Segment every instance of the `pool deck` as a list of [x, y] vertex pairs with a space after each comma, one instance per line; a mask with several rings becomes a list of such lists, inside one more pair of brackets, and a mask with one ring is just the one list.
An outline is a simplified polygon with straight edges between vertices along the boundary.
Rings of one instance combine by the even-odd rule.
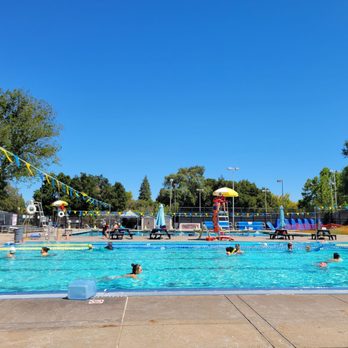
[[[20, 299], [0, 300], [0, 317], [1, 347], [60, 347], [101, 347], [105, 348], [160, 347], [195, 347], [200, 348], [215, 347], [348, 347], [348, 294], [333, 294], [226, 294], [186, 296], [149, 296], [99, 297], [92, 301], [73, 301], [62, 298]], [[72, 237], [69, 241], [98, 242], [103, 241], [102, 237]], [[236, 241], [256, 241], [271, 242], [267, 236], [258, 237], [236, 237]], [[194, 240], [194, 237], [173, 237], [172, 242]], [[0, 243], [11, 241], [13, 236], [0, 235]], [[295, 238], [295, 242], [310, 242], [310, 236]], [[348, 236], [339, 235], [336, 242], [348, 242]], [[133, 241], [149, 241], [148, 238], [135, 236]], [[130, 242], [127, 237], [122, 241], [114, 241], [114, 243]]]
[[89, 301], [70, 301], [65, 299], [11, 300], [0, 300], [0, 319], [1, 347], [75, 347], [131, 348], [146, 347], [215, 347], [348, 347], [348, 295], [218, 295], [216, 296], [188, 296], [134, 297], [105, 298], [103, 303], [89, 303]]
[[[316, 241], [311, 239], [311, 234], [300, 231], [290, 231], [297, 235], [294, 240], [275, 239], [270, 239], [268, 235], [263, 235], [261, 234], [253, 236], [249, 235], [242, 236], [238, 235], [230, 234], [236, 242], [248, 241], [255, 242], [314, 242]], [[165, 236], [159, 240], [149, 240], [148, 234], [143, 236], [135, 236], [131, 240], [126, 234], [123, 240], [109, 240], [115, 243], [119, 243], [136, 241], [141, 242], [172, 242], [195, 241], [205, 242], [205, 236], [199, 239], [195, 236], [182, 235], [174, 236], [170, 240]], [[107, 241], [107, 239], [100, 236], [73, 235], [67, 238], [65, 237], [60, 237], [59, 242], [100, 242]], [[322, 240], [317, 240], [320, 242], [348, 242], [348, 235], [339, 234], [337, 236], [337, 240], [329, 241], [328, 239]], [[7, 242], [13, 242], [13, 234], [2, 233], [0, 236], [0, 244]], [[46, 241], [42, 236], [41, 239], [29, 240], [27, 241]], [[335, 234], [334, 229], [331, 234]], [[84, 230], [79, 230], [77, 231], [81, 232]], [[215, 241], [215, 243], [219, 243], [219, 241]]]

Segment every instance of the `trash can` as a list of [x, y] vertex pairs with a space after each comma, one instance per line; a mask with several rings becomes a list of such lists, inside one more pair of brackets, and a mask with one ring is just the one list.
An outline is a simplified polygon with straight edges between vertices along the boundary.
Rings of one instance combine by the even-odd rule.
[[22, 243], [23, 241], [23, 237], [24, 229], [23, 227], [19, 227], [14, 230], [14, 242], [17, 243]]

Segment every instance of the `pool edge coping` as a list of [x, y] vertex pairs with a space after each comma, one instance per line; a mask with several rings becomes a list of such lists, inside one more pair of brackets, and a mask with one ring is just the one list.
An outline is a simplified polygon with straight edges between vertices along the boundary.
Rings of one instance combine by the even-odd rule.
[[[98, 292], [92, 298], [136, 297], [151, 296], [210, 296], [233, 295], [311, 295], [309, 294], [317, 295], [348, 294], [348, 288], [343, 288], [341, 289], [270, 289], [248, 290], [195, 290], [173, 291], [120, 291]], [[32, 299], [58, 299], [56, 298], [67, 299], [67, 292], [56, 293], [52, 293], [28, 294], [6, 294], [0, 295], [0, 300], [9, 300]]]

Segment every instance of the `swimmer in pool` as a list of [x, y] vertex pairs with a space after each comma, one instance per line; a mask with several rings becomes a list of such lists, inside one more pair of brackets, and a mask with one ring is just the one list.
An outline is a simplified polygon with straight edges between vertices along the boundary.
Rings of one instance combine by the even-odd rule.
[[333, 258], [328, 260], [328, 262], [341, 262], [344, 260], [340, 257], [339, 253], [334, 252], [336, 253], [333, 254]]
[[108, 242], [107, 247], [106, 245], [105, 249], [112, 250], [113, 250], [113, 246], [112, 242]]
[[240, 248], [240, 244], [236, 244], [235, 247], [227, 247], [226, 249], [226, 253], [228, 256], [234, 254], [240, 254], [244, 253]]
[[15, 247], [11, 247], [8, 254], [5, 256], [8, 258], [15, 258], [15, 254], [16, 250]]
[[47, 247], [42, 247], [41, 250], [41, 256], [45, 256], [43, 257], [49, 256], [48, 251], [51, 249]]
[[141, 272], [142, 274], [142, 268], [140, 264], [131, 264], [132, 270], [132, 272], [124, 275], [118, 276], [105, 277], [108, 279], [108, 280], [122, 278], [130, 278], [137, 279], [137, 277]]

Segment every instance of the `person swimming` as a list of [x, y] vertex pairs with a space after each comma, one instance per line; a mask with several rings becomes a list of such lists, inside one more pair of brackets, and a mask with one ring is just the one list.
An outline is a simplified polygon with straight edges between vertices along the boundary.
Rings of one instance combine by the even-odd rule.
[[344, 260], [340, 257], [339, 253], [335, 252], [333, 255], [333, 258], [330, 259], [326, 261], [319, 262], [318, 265], [320, 268], [324, 268], [328, 267], [329, 262], [330, 263], [337, 262], [341, 262]]
[[287, 250], [290, 252], [294, 251], [293, 250], [293, 245], [290, 241], [287, 246]]
[[113, 246], [112, 242], [108, 242], [106, 247], [104, 248], [108, 250], [113, 250]]
[[132, 271], [133, 272], [129, 273], [119, 276], [109, 276], [103, 279], [111, 280], [113, 279], [126, 278], [130, 278], [137, 279], [138, 274], [142, 273], [142, 266], [139, 264], [131, 264], [132, 270]]
[[42, 247], [41, 250], [41, 256], [45, 256], [43, 257], [49, 256], [48, 251], [51, 249], [47, 247]]
[[242, 254], [243, 252], [240, 248], [240, 244], [236, 244], [235, 247], [226, 247], [226, 253], [228, 256], [234, 254]]
[[136, 279], [138, 274], [142, 273], [142, 268], [140, 264], [131, 264], [132, 268], [132, 272], [128, 274], [126, 274], [122, 277], [130, 277]]
[[16, 251], [15, 247], [12, 246], [9, 251], [9, 253], [5, 256], [8, 258], [15, 258], [15, 255]]
[[333, 255], [333, 258], [328, 260], [328, 262], [341, 262], [344, 260], [340, 257], [339, 253], [335, 252]]

